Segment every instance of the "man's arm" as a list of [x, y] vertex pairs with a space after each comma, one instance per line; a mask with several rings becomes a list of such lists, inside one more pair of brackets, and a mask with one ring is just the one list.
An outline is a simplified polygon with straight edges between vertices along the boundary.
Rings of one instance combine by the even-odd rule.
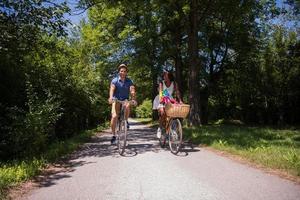
[[112, 100], [115, 89], [115, 85], [111, 83], [109, 93], [109, 100], [108, 98], [109, 104], [112, 104]]

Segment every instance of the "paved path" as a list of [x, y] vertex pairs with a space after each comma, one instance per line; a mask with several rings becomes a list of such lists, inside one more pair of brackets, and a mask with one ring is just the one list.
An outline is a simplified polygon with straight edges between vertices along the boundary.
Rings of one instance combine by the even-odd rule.
[[46, 179], [39, 182], [39, 188], [31, 191], [21, 199], [40, 200], [73, 200], [78, 199], [83, 200], [92, 199], [117, 200], [219, 200], [300, 200], [300, 186], [292, 182], [247, 166], [218, 155], [202, 148], [193, 148], [189, 145], [186, 145], [183, 152], [176, 156], [172, 154], [166, 149], [161, 149], [155, 137], [155, 130], [149, 128], [136, 122], [131, 123], [128, 151], [127, 149], [125, 156], [119, 156], [116, 147], [109, 144], [110, 135], [106, 134], [96, 138], [92, 143], [88, 143], [78, 152], [74, 154], [69, 162], [68, 169], [53, 174]]

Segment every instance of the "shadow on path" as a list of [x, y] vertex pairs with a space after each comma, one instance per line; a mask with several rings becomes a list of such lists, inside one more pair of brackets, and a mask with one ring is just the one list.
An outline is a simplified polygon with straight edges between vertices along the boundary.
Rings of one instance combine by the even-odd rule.
[[[67, 157], [62, 159], [61, 161], [52, 165], [43, 171], [34, 181], [35, 187], [48, 187], [56, 184], [59, 179], [70, 178], [72, 172], [76, 170], [76, 168], [85, 165], [94, 163], [96, 162], [92, 162], [86, 161], [86, 157], [105, 157], [109, 156], [114, 157], [120, 157], [118, 150], [116, 145], [110, 145], [111, 134], [107, 131], [100, 133], [93, 137], [90, 142], [86, 143], [80, 148]], [[156, 137], [156, 129], [147, 127], [141, 123], [137, 122], [130, 122], [130, 126], [128, 138], [127, 142], [128, 144], [125, 151], [124, 155], [122, 157], [132, 157], [149, 152], [153, 152], [157, 153], [167, 151], [171, 153], [167, 144], [165, 148], [161, 148], [158, 141]], [[185, 157], [189, 155], [189, 153], [200, 151], [200, 148], [195, 148], [192, 144], [188, 142], [184, 142], [181, 151], [175, 156], [181, 157]]]
[[[167, 144], [166, 148], [161, 148], [158, 141], [156, 137], [156, 129], [147, 127], [141, 123], [137, 122], [130, 122], [130, 128], [128, 132], [127, 145], [125, 153], [122, 157], [132, 157], [141, 154], [149, 152], [153, 152], [157, 153], [161, 151], [170, 151]], [[116, 145], [110, 145], [111, 134], [107, 131], [99, 134], [93, 138], [90, 142], [83, 145], [80, 150], [76, 151], [71, 155], [70, 159], [77, 159], [94, 156], [97, 157], [104, 157], [108, 156], [119, 157], [118, 150]], [[190, 153], [200, 151], [200, 149], [195, 147], [189, 142], [183, 142], [181, 151], [176, 155], [181, 156], [186, 156]]]

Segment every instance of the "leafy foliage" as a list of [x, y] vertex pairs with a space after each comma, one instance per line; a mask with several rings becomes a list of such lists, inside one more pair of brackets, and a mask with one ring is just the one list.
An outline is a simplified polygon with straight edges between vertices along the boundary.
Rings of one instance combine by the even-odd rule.
[[142, 102], [143, 103], [136, 108], [136, 113], [137, 117], [142, 118], [150, 118], [152, 115], [152, 101], [148, 99], [146, 99]]
[[90, 56], [81, 50], [83, 44], [75, 39], [69, 41], [61, 36], [65, 34], [63, 30], [66, 23], [62, 16], [68, 9], [65, 4], [56, 4], [46, 1], [4, 1], [1, 5], [1, 23], [3, 34], [1, 38], [0, 58], [1, 62], [0, 73], [1, 78], [0, 85], [1, 92], [0, 103], [0, 131], [0, 159], [4, 160], [22, 157], [31, 157], [39, 153], [47, 147], [52, 141], [69, 137], [88, 127], [95, 126], [100, 122], [104, 122], [108, 116], [109, 110], [106, 105], [106, 98], [102, 95], [108, 90], [100, 84], [99, 77], [90, 62], [85, 62]]

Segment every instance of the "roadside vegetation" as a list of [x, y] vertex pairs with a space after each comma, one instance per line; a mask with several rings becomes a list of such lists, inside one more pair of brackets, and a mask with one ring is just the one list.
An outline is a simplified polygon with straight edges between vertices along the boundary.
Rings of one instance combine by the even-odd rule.
[[12, 186], [16, 186], [20, 183], [30, 179], [36, 176], [45, 168], [50, 164], [60, 160], [81, 146], [84, 143], [90, 140], [90, 139], [95, 133], [100, 131], [108, 127], [108, 124], [104, 124], [106, 125], [100, 126], [96, 129], [84, 131], [79, 134], [72, 137], [63, 141], [57, 141], [48, 146], [47, 150], [41, 153], [29, 158], [16, 159], [12, 161], [6, 162], [0, 162], [0, 199], [5, 199], [7, 194], [7, 189]]
[[185, 139], [189, 140], [196, 144], [203, 146], [208, 146], [218, 150], [227, 152], [231, 154], [237, 155], [253, 163], [272, 169], [278, 169], [287, 173], [293, 176], [300, 177], [300, 130], [295, 128], [279, 128], [255, 126], [233, 125], [220, 124], [218, 125], [207, 125], [199, 127], [187, 128], [184, 129]]

